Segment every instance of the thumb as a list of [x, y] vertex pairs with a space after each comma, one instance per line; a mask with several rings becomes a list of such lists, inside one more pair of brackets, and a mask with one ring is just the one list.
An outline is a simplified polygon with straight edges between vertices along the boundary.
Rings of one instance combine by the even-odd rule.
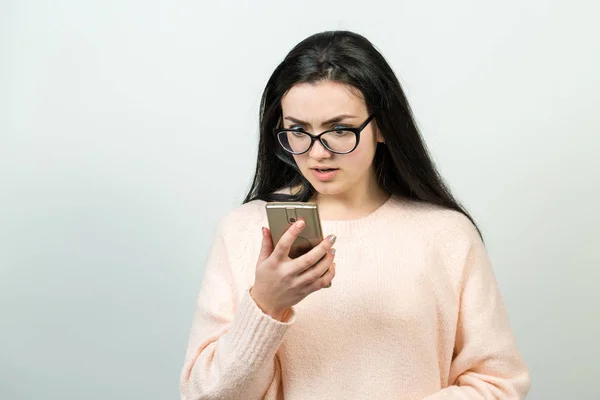
[[258, 261], [260, 263], [267, 259], [272, 253], [274, 248], [270, 232], [268, 228], [262, 227], [262, 243]]

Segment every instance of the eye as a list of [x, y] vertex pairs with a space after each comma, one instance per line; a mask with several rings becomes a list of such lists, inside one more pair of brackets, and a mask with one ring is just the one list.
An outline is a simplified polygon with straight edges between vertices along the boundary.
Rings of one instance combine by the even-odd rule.
[[351, 132], [347, 130], [353, 128], [349, 125], [336, 124], [336, 125], [332, 127], [334, 133], [338, 136], [342, 136], [346, 135], [351, 134]]
[[337, 129], [332, 132], [338, 137], [344, 137], [353, 134], [349, 131], [345, 130], [337, 130]]
[[331, 129], [337, 130], [341, 130], [346, 129], [351, 127], [348, 125], [336, 125]]
[[291, 130], [290, 131], [292, 132], [288, 132], [293, 136], [299, 138], [306, 136], [302, 127], [297, 125], [295, 125], [285, 129]]

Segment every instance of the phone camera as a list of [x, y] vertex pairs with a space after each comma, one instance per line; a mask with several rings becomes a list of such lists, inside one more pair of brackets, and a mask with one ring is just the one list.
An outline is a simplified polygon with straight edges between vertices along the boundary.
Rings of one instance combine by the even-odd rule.
[[297, 220], [295, 218], [291, 218], [289, 219], [290, 223], [293, 223]]

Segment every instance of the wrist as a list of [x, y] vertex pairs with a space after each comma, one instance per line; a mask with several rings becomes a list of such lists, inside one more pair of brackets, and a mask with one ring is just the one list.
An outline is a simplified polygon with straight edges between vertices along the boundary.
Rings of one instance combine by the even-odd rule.
[[250, 295], [256, 304], [261, 310], [264, 314], [268, 315], [274, 319], [281, 321], [285, 319], [288, 313], [289, 308], [279, 309], [275, 309], [268, 306], [259, 298], [261, 297], [256, 295], [253, 291], [254, 288], [250, 288]]

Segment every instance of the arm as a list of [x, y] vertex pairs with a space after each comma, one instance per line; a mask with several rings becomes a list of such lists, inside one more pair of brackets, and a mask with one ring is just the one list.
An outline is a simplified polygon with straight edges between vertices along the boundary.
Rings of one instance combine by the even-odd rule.
[[242, 293], [241, 298], [237, 301], [234, 275], [229, 262], [222, 227], [220, 226], [208, 257], [203, 280], [199, 293], [185, 360], [180, 379], [180, 394], [182, 400], [213, 399], [261, 399], [265, 396], [274, 397], [279, 389], [279, 363], [276, 357], [276, 352], [288, 327], [296, 319], [293, 310], [281, 321], [276, 320], [262, 312], [246, 289]]
[[451, 365], [449, 378], [450, 386], [426, 398], [425, 400], [461, 400], [524, 399], [530, 387], [530, 378], [528, 370], [517, 349], [508, 318], [489, 259], [483, 243], [478, 235], [474, 234], [463, 274], [461, 285], [460, 305], [454, 355]]

